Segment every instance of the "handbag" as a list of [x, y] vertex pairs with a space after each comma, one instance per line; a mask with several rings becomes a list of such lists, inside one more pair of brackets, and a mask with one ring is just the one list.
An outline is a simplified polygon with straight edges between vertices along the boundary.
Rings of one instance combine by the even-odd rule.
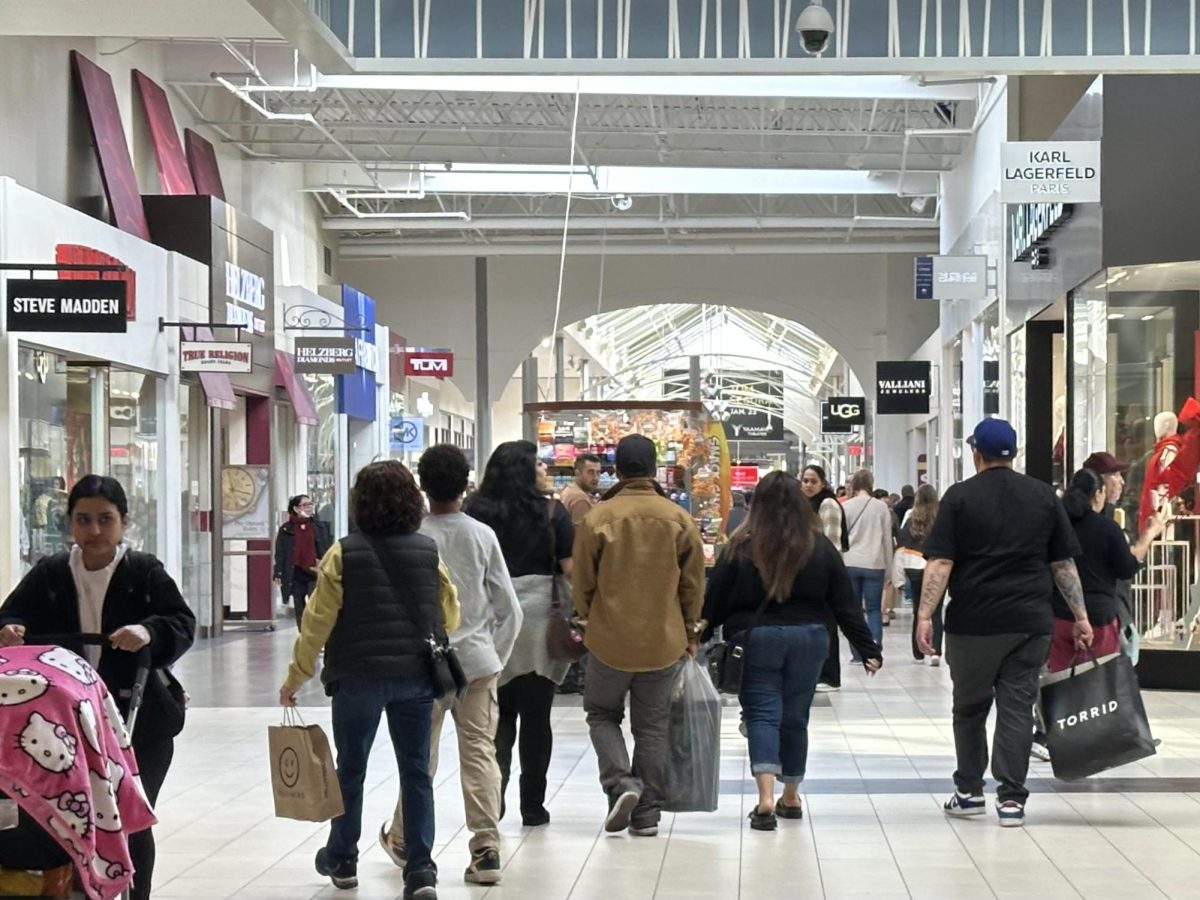
[[[428, 634], [426, 641], [428, 648], [427, 665], [437, 700], [443, 702], [464, 697], [468, 687], [468, 681], [459, 659], [440, 622], [431, 623], [422, 621], [418, 612], [417, 625]], [[400, 587], [403, 581], [394, 576], [387, 553], [383, 552], [374, 538], [368, 537], [368, 541], [384, 569], [393, 590], [400, 596], [408, 596]], [[421, 604], [405, 603], [411, 617], [414, 606], [419, 612]]]
[[710, 659], [710, 675], [719, 692], [727, 694], [739, 694], [742, 682], [745, 656], [745, 644], [751, 631], [758, 623], [770, 600], [767, 596], [757, 609], [749, 625], [741, 635], [741, 641], [719, 641], [712, 647]]
[[556, 533], [552, 522], [554, 508], [552, 501], [547, 504], [547, 526], [550, 536], [552, 584], [551, 595], [551, 613], [547, 621], [546, 632], [547, 651], [553, 660], [575, 662], [582, 658], [587, 652], [582, 632], [570, 623], [564, 614], [560, 593], [561, 589], [560, 578], [555, 572], [558, 566]]

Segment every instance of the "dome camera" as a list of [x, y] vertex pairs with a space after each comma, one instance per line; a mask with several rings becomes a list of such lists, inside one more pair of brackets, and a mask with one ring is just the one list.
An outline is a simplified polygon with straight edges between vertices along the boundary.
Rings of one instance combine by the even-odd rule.
[[610, 198], [614, 208], [620, 211], [627, 211], [632, 207], [633, 203], [632, 197], [625, 194], [616, 194]]
[[825, 9], [820, 0], [816, 0], [799, 14], [796, 21], [795, 29], [805, 50], [812, 55], [820, 57], [827, 48], [831, 36], [834, 30], [834, 21], [830, 13]]

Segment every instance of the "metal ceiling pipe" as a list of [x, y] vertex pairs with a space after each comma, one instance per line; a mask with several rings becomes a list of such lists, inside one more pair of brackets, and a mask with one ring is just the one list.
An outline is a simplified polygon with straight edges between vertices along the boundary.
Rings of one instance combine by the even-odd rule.
[[[791, 229], [847, 228], [853, 225], [861, 229], [903, 228], [936, 229], [940, 226], [935, 219], [923, 217], [868, 215], [833, 217], [773, 216], [713, 216], [665, 218], [638, 216], [573, 217], [572, 235], [584, 230], [609, 228], [615, 231], [660, 230], [665, 228], [673, 230], [744, 229], [756, 230]], [[403, 213], [392, 218], [384, 217], [363, 218], [342, 216], [324, 219], [323, 227], [328, 231], [340, 232], [393, 231], [462, 231], [462, 222], [449, 217], [453, 214], [432, 211], [427, 213]], [[470, 230], [523, 232], [540, 230], [551, 231], [562, 227], [561, 217], [476, 217], [470, 219]]]
[[[583, 256], [600, 256], [603, 251], [611, 255], [641, 256], [702, 255], [711, 256], [900, 254], [904, 255], [938, 253], [938, 240], [912, 242], [832, 243], [750, 244], [728, 243], [674, 244], [636, 244], [604, 249], [598, 244], [571, 244], [571, 253], [573, 260]], [[388, 259], [401, 257], [556, 256], [559, 245], [551, 243], [507, 245], [503, 244], [475, 243], [414, 244], [398, 240], [392, 247], [343, 243], [339, 251], [341, 259]]]

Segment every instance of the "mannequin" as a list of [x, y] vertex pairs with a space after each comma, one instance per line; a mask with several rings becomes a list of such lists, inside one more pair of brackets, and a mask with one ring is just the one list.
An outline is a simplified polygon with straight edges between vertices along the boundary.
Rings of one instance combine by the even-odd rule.
[[[1138, 516], [1139, 527], [1164, 502], [1174, 498], [1195, 482], [1197, 470], [1200, 465], [1200, 427], [1200, 405], [1195, 398], [1188, 398], [1178, 416], [1168, 411], [1161, 412], [1153, 418], [1156, 443], [1148, 461], [1142, 488]], [[1188, 427], [1183, 436], [1177, 433], [1181, 424]]]

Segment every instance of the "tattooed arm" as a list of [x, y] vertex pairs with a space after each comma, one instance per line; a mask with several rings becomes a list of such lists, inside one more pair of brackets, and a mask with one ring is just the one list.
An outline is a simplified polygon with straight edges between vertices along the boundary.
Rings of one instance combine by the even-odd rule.
[[1091, 645], [1093, 638], [1092, 630], [1088, 620], [1083, 590], [1076, 565], [1073, 559], [1051, 562], [1051, 569], [1056, 586], [1075, 617], [1074, 633], [1077, 647], [1081, 649]]
[[916, 626], [916, 637], [918, 649], [925, 655], [934, 655], [936, 651], [933, 645], [933, 630], [932, 615], [945, 594], [954, 564], [952, 560], [941, 558], [929, 560], [925, 569]]

